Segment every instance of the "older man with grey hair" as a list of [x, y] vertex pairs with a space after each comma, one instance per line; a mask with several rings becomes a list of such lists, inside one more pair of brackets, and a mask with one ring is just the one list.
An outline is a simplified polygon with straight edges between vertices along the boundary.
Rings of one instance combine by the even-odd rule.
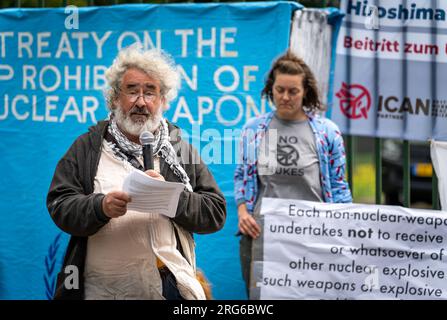
[[[134, 46], [121, 51], [105, 74], [110, 87], [107, 96], [110, 118], [91, 127], [88, 132], [78, 137], [57, 165], [47, 198], [47, 206], [50, 214], [57, 226], [71, 235], [62, 270], [59, 274], [54, 299], [205, 299], [205, 292], [196, 277], [195, 248], [192, 233], [211, 233], [223, 228], [226, 216], [225, 200], [208, 168], [202, 161], [193, 147], [181, 139], [179, 129], [163, 118], [163, 111], [177, 95], [180, 79], [174, 64], [166, 54], [157, 50], [142, 51]], [[175, 217], [171, 219], [161, 215], [149, 212], [142, 214], [127, 209], [131, 197], [121, 189], [125, 177], [134, 170], [143, 170], [143, 159], [139, 136], [144, 131], [151, 131], [155, 136], [153, 161], [155, 169], [144, 171], [155, 179], [184, 183], [185, 188], [180, 197]]]

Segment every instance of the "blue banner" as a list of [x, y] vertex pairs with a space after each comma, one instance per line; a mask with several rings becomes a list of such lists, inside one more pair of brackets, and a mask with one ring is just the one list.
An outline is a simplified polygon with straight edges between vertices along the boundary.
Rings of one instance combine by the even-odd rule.
[[224, 230], [211, 235], [197, 237], [197, 266], [205, 272], [212, 285], [214, 297], [220, 299], [246, 299], [245, 291], [240, 273], [237, 232], [237, 216], [233, 196], [233, 174], [237, 157], [237, 140], [241, 126], [252, 116], [270, 110], [270, 106], [259, 98], [265, 76], [273, 59], [288, 47], [291, 13], [302, 6], [288, 2], [266, 2], [262, 3], [232, 4], [130, 5], [104, 7], [43, 9], [0, 9], [0, 192], [2, 199], [0, 203], [0, 299], [45, 299], [51, 297], [56, 275], [60, 268], [68, 237], [55, 226], [47, 211], [45, 202], [48, 189], [56, 164], [77, 136], [87, 131], [88, 127], [107, 116], [107, 109], [103, 94], [105, 87], [104, 73], [120, 49], [138, 42], [145, 48], [159, 48], [168, 52], [181, 67], [182, 87], [178, 98], [172, 102], [165, 116], [183, 129], [183, 136], [197, 147], [203, 159], [209, 165], [228, 202], [228, 217]]

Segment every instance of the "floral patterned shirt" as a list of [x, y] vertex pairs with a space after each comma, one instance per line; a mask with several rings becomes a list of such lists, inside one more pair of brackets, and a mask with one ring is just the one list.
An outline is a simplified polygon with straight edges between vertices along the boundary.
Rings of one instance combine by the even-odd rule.
[[[345, 178], [346, 158], [342, 135], [335, 123], [328, 119], [313, 115], [308, 114], [309, 122], [315, 137], [320, 169], [320, 180], [323, 193], [323, 198], [325, 202], [334, 203], [347, 203], [352, 202], [352, 198], [349, 186]], [[274, 112], [273, 111], [254, 118], [250, 119], [243, 128], [241, 137], [240, 148], [240, 158], [234, 176], [234, 188], [236, 204], [245, 203], [249, 212], [252, 213], [258, 196], [259, 188], [258, 184], [257, 151], [262, 140], [267, 131]]]

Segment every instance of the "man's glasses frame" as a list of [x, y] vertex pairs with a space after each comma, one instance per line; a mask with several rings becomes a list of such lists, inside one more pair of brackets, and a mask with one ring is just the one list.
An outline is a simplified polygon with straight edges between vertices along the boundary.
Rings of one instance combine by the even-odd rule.
[[121, 90], [121, 91], [128, 99], [131, 103], [134, 103], [142, 96], [145, 103], [151, 103], [155, 101], [159, 96], [158, 94], [151, 92], [142, 92], [140, 89], [139, 92], [134, 92], [134, 90], [133, 90], [130, 92], [126, 92], [125, 90]]

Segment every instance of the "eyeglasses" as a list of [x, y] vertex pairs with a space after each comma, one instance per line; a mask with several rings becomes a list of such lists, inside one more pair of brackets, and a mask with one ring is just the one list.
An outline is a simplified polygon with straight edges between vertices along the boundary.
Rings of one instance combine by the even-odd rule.
[[153, 102], [157, 97], [158, 99], [158, 94], [157, 94], [150, 92], [145, 92], [145, 93], [130, 91], [132, 92], [127, 92], [123, 91], [123, 92], [132, 104], [133, 103], [134, 103], [142, 96], [145, 103], [149, 103]]

